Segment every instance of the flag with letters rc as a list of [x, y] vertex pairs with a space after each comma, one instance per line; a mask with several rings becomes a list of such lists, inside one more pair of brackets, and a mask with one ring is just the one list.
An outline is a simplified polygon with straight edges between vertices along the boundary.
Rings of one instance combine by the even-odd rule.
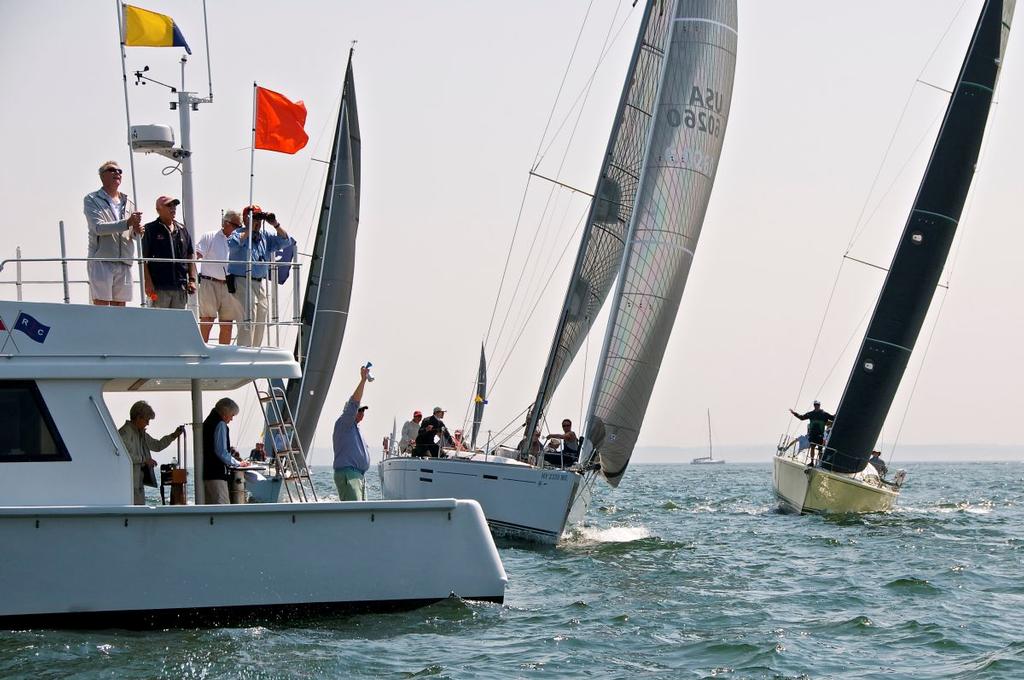
[[22, 312], [17, 318], [15, 324], [15, 329], [22, 332], [35, 342], [42, 343], [46, 340], [50, 327], [41, 323], [29, 314]]
[[260, 87], [256, 87], [256, 111], [255, 148], [293, 154], [305, 147], [308, 141], [308, 136], [304, 130], [307, 112], [303, 101], [293, 102], [279, 93]]

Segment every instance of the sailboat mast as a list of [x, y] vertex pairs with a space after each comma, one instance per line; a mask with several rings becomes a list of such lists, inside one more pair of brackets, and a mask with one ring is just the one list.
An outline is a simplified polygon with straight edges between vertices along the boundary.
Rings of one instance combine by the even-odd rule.
[[713, 447], [712, 430], [710, 414], [710, 410], [708, 407], [707, 414], [708, 427], [709, 447], [709, 460], [713, 460]]
[[[655, 0], [649, 0], [646, 4], [609, 137], [605, 155], [605, 162], [598, 177], [597, 184], [591, 203], [567, 290], [533, 407], [529, 410], [524, 435], [524, 454], [528, 452], [532, 437], [542, 418], [548, 394], [553, 388], [555, 373], [564, 373], [566, 366], [571, 362], [576, 350], [570, 348], [567, 356], [563, 354], [563, 343], [565, 332], [574, 312], [585, 306], [585, 301], [581, 300], [576, 285], [587, 262], [588, 252], [598, 206], [602, 204], [602, 187], [606, 181], [608, 166], [612, 159], [619, 140], [619, 133], [629, 100], [630, 91], [634, 80], [650, 18], [656, 4]], [[587, 330], [594, 319], [588, 319]], [[606, 290], [601, 296], [602, 303]]]

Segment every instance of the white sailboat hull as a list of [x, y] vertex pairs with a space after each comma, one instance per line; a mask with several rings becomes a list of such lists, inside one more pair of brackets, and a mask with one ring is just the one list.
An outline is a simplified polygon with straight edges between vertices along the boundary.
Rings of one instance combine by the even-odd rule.
[[581, 492], [583, 475], [567, 470], [538, 468], [497, 456], [489, 456], [470, 459], [393, 457], [386, 458], [379, 464], [382, 492], [385, 499], [422, 499], [444, 497], [469, 498], [479, 502], [492, 533], [498, 537], [514, 538], [549, 544], [557, 543], [567, 523], [582, 520], [590, 495]]
[[870, 464], [863, 472], [854, 474], [838, 473], [807, 466], [808, 459], [806, 453], [794, 455], [776, 455], [773, 461], [773, 489], [782, 510], [801, 514], [806, 513], [826, 514], [887, 512], [892, 509], [899, 494], [898, 490], [882, 485]]
[[423, 502], [367, 502], [215, 506], [0, 507], [0, 540], [6, 554], [0, 564], [0, 626], [119, 627], [183, 625], [278, 618], [338, 611], [396, 609], [418, 606], [451, 597], [502, 602], [507, 578], [477, 502], [447, 499]]

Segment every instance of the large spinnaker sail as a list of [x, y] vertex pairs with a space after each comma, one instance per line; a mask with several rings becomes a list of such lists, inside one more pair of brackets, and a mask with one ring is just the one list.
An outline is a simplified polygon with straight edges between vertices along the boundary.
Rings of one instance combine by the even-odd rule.
[[587, 418], [588, 451], [599, 457], [602, 474], [613, 487], [618, 485], [631, 457], [670, 336], [707, 209], [720, 156], [731, 104], [737, 47], [737, 8], [735, 0], [679, 0], [672, 11], [672, 28], [653, 123], [640, 181], [639, 195], [631, 226]]
[[636, 198], [645, 145], [648, 137], [671, 21], [665, 5], [657, 0], [648, 0], [616, 114], [576, 259], [533, 410], [529, 429], [535, 429], [542, 416], [547, 396], [555, 391], [581, 347], [610, 291], [621, 263], [626, 237]]
[[984, 5], [911, 212], [890, 267], [870, 323], [841, 400], [822, 463], [826, 469], [849, 473], [863, 470], [879, 436], [927, 314], [948, 255], [975, 170], [1015, 4], [1014, 0], [988, 0]]
[[346, 327], [354, 274], [356, 237], [358, 228], [360, 184], [360, 138], [352, 64], [352, 55], [350, 51], [326, 182], [301, 315], [301, 325], [296, 343], [296, 356], [302, 365], [302, 378], [290, 380], [287, 389], [287, 399], [295, 420], [295, 429], [303, 446], [310, 447], [333, 375]]

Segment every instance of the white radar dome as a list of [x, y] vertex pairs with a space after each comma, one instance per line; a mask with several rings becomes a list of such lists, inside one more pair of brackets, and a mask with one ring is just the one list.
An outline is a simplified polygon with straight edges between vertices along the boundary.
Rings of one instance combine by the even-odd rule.
[[174, 146], [174, 133], [172, 127], [165, 125], [132, 125], [131, 130], [131, 145], [133, 150], [140, 152], [149, 152], [169, 149]]

